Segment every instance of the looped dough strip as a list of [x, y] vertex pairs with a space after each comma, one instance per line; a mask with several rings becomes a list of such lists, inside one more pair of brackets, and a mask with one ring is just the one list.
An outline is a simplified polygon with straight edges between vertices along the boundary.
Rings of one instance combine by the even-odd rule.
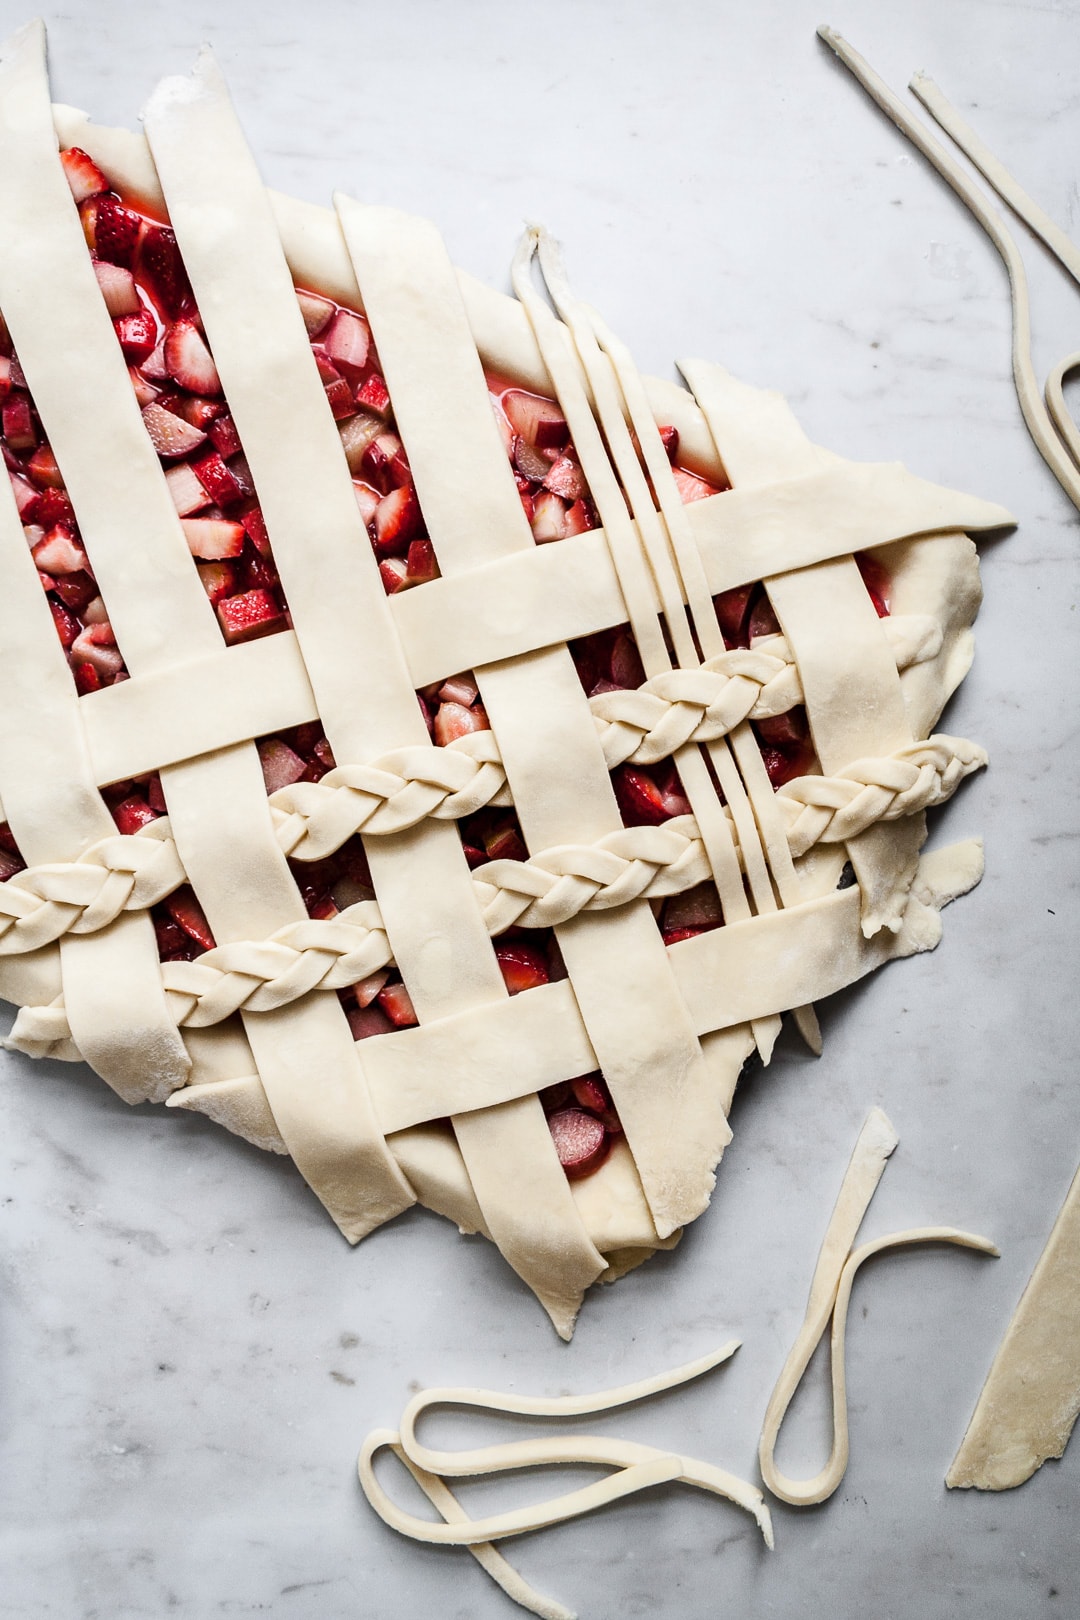
[[[821, 1249], [812, 1281], [804, 1320], [770, 1398], [759, 1444], [759, 1465], [764, 1483], [773, 1494], [792, 1505], [805, 1506], [823, 1502], [836, 1490], [846, 1471], [849, 1453], [845, 1363], [844, 1358], [847, 1314], [854, 1277], [863, 1263], [877, 1253], [894, 1247], [927, 1242], [948, 1242], [996, 1257], [1000, 1251], [987, 1239], [946, 1226], [912, 1228], [879, 1238], [852, 1250], [852, 1243], [898, 1139], [884, 1111], [874, 1108], [867, 1117], [855, 1147]], [[806, 1480], [793, 1480], [778, 1469], [773, 1456], [779, 1432], [791, 1402], [831, 1318], [833, 1441], [828, 1461], [819, 1473]]]
[[[734, 1339], [704, 1357], [644, 1380], [584, 1397], [522, 1398], [475, 1388], [438, 1388], [422, 1391], [409, 1402], [402, 1415], [400, 1433], [379, 1429], [368, 1435], [358, 1458], [358, 1476], [369, 1503], [388, 1525], [413, 1539], [439, 1545], [466, 1546], [495, 1580], [521, 1605], [550, 1620], [573, 1620], [569, 1610], [533, 1592], [490, 1545], [493, 1541], [560, 1523], [663, 1482], [679, 1481], [729, 1499], [753, 1514], [768, 1547], [774, 1546], [769, 1508], [758, 1488], [710, 1464], [636, 1443], [604, 1437], [571, 1435], [451, 1452], [431, 1450], [416, 1439], [416, 1424], [423, 1413], [436, 1405], [458, 1405], [521, 1416], [570, 1417], [592, 1414], [624, 1406], [688, 1382], [730, 1358], [740, 1343]], [[461, 1477], [574, 1463], [598, 1464], [615, 1470], [606, 1479], [536, 1504], [471, 1520], [441, 1476]], [[395, 1505], [375, 1476], [374, 1458], [382, 1449], [393, 1449], [442, 1515], [442, 1523], [418, 1518]]]

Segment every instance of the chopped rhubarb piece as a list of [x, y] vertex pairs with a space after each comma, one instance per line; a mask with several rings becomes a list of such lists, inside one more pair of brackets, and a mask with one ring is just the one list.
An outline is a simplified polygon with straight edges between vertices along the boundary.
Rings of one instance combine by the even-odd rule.
[[659, 789], [651, 777], [641, 768], [621, 765], [612, 775], [612, 781], [620, 811], [627, 826], [647, 825], [659, 825], [670, 818]]
[[579, 1107], [598, 1116], [607, 1130], [617, 1132], [622, 1130], [607, 1085], [599, 1072], [574, 1079], [569, 1083], [571, 1092]]
[[685, 928], [710, 929], [720, 926], [723, 920], [719, 897], [714, 884], [706, 882], [668, 899], [665, 903], [662, 914], [664, 930]]
[[25, 863], [18, 855], [12, 854], [4, 850], [0, 850], [0, 882], [6, 881], [17, 873], [25, 869]]
[[[366, 410], [356, 412], [339, 423], [338, 430], [350, 471], [354, 476], [359, 473], [368, 448], [384, 428], [384, 423], [377, 414]], [[379, 497], [379, 492], [375, 492], [375, 502]]]
[[241, 453], [233, 456], [227, 465], [227, 470], [233, 479], [243, 498], [248, 499], [254, 498], [256, 492], [254, 482], [249, 465], [245, 456]]
[[129, 364], [128, 373], [138, 404], [142, 408], [160, 398], [161, 394], [160, 387], [146, 379], [135, 366]]
[[552, 464], [543, 453], [521, 436], [514, 439], [513, 450], [513, 464], [519, 474], [531, 483], [542, 483], [552, 469]]
[[571, 1107], [559, 1110], [549, 1116], [548, 1125], [561, 1166], [569, 1180], [580, 1179], [596, 1170], [607, 1155], [609, 1138], [603, 1124], [595, 1116], [580, 1109]]
[[431, 540], [424, 538], [418, 538], [410, 542], [407, 555], [407, 583], [411, 586], [427, 583], [439, 576], [439, 570]]
[[326, 397], [335, 421], [341, 421], [355, 414], [357, 409], [352, 390], [344, 378], [338, 377], [325, 384]]
[[216, 609], [226, 642], [230, 645], [258, 638], [275, 632], [284, 626], [284, 614], [268, 591], [257, 589], [217, 602]]
[[534, 497], [531, 493], [523, 491], [519, 491], [519, 496], [524, 514], [531, 527], [535, 511], [535, 502]]
[[224, 518], [185, 518], [180, 521], [192, 555], [202, 560], [215, 561], [238, 556], [244, 550], [245, 530], [242, 524]]
[[439, 687], [437, 695], [440, 702], [462, 704], [469, 707], [477, 701], [479, 694], [477, 683], [471, 674], [465, 673], [451, 677]]
[[387, 985], [378, 993], [377, 1000], [380, 1007], [396, 1028], [418, 1024], [418, 1020], [408, 991], [402, 982]]
[[879, 617], [889, 617], [888, 597], [890, 581], [886, 569], [873, 557], [866, 553], [855, 553], [855, 560], [868, 593]]
[[509, 825], [495, 830], [484, 838], [485, 851], [489, 861], [502, 860], [527, 861], [528, 857], [527, 847], [515, 826]]
[[544, 487], [570, 503], [576, 502], [584, 495], [586, 487], [582, 469], [574, 457], [564, 454], [551, 466], [543, 480]]
[[532, 533], [537, 543], [541, 544], [565, 538], [567, 534], [567, 510], [565, 504], [558, 495], [548, 491], [544, 491], [535, 498], [532, 525]]
[[85, 151], [73, 146], [60, 154], [62, 166], [76, 204], [82, 203], [88, 198], [110, 190], [110, 182]]
[[155, 452], [163, 458], [173, 458], [186, 455], [206, 443], [206, 434], [194, 427], [160, 403], [155, 402], [146, 406], [141, 415]]
[[2, 408], [2, 433], [7, 444], [13, 451], [23, 451], [34, 448], [39, 441], [32, 415], [28, 396], [20, 392], [5, 401]]
[[763, 591], [751, 610], [747, 632], [751, 644], [756, 638], [779, 634], [781, 627], [770, 602], [766, 594]]
[[168, 913], [190, 939], [204, 950], [214, 949], [215, 942], [204, 913], [191, 887], [183, 886], [175, 891], [165, 902]]
[[173, 414], [201, 432], [207, 433], [212, 422], [225, 412], [225, 401], [192, 394], [174, 388], [161, 396], [160, 403]]
[[329, 300], [320, 296], [297, 290], [297, 299], [309, 339], [315, 339], [329, 323], [334, 313], [334, 304]]
[[135, 252], [142, 226], [140, 215], [126, 208], [116, 197], [102, 194], [89, 204], [93, 211], [93, 248], [98, 258], [129, 269], [133, 267]]
[[690, 805], [683, 791], [681, 781], [673, 761], [669, 760], [655, 768], [655, 779], [664, 809], [670, 817], [685, 815], [690, 813]]
[[386, 983], [389, 974], [387, 969], [381, 969], [362, 980], [353, 987], [357, 1005], [361, 1009], [369, 1005], [378, 995]]
[[357, 1041], [390, 1032], [395, 1027], [378, 1004], [374, 1003], [362, 1009], [356, 1006], [345, 1009], [353, 1040]]
[[321, 344], [312, 345], [312, 353], [315, 360], [320, 380], [324, 386], [343, 380], [340, 372]]
[[168, 809], [162, 787], [159, 773], [154, 772], [148, 777], [146, 783], [146, 794], [150, 807], [159, 814], [168, 814]]
[[12, 359], [7, 356], [0, 355], [0, 399], [6, 398], [12, 386], [11, 379]]
[[549, 974], [546, 959], [542, 952], [528, 945], [516, 942], [511, 944], [501, 944], [496, 946], [495, 954], [508, 992], [513, 995], [549, 982]]
[[94, 261], [93, 267], [109, 316], [114, 319], [138, 313], [142, 307], [140, 302], [133, 275], [130, 270], [103, 260]]
[[673, 476], [679, 496], [684, 504], [689, 504], [716, 494], [716, 488], [708, 481], [676, 466], [673, 470]]
[[561, 448], [567, 442], [569, 431], [560, 406], [556, 403], [521, 390], [512, 389], [503, 394], [501, 404], [511, 427], [528, 443], [539, 448]]
[[210, 497], [189, 463], [179, 463], [165, 470], [165, 479], [178, 513], [182, 518], [200, 510], [210, 504]]
[[805, 710], [800, 706], [779, 715], [755, 721], [755, 729], [761, 740], [770, 746], [783, 749], [792, 745], [802, 747], [806, 745], [808, 740], [808, 725]]
[[192, 470], [213, 501], [222, 506], [234, 504], [250, 491], [245, 492], [234, 474], [225, 464], [216, 450], [209, 450], [191, 463]]
[[211, 604], [216, 606], [223, 598], [238, 594], [238, 577], [235, 564], [225, 561], [198, 563], [198, 573]]
[[679, 443], [679, 434], [677, 428], [671, 425], [661, 425], [658, 430], [662, 445], [669, 462], [673, 464], [677, 454]]
[[72, 645], [69, 656], [73, 668], [91, 665], [103, 683], [110, 681], [123, 668], [123, 659], [118, 649], [110, 626], [106, 623], [87, 626], [80, 633]]
[[379, 565], [380, 576], [386, 595], [391, 595], [406, 587], [407, 582], [407, 563], [404, 558], [396, 557], [387, 557]]
[[108, 613], [102, 597], [98, 595], [87, 604], [82, 614], [84, 625], [109, 623]]
[[29, 508], [36, 505], [39, 499], [39, 492], [25, 478], [10, 472], [9, 477], [20, 518], [28, 518]]
[[165, 338], [153, 345], [146, 359], [138, 362], [145, 377], [158, 381], [167, 381], [171, 377], [165, 359]]
[[224, 461], [241, 452], [242, 445], [231, 414], [216, 415], [207, 425], [207, 430], [216, 450]]
[[11, 388], [18, 388], [27, 389], [27, 382], [20, 363], [16, 354], [12, 351], [9, 361], [9, 383]]
[[473, 732], [490, 729], [486, 712], [479, 702], [470, 707], [457, 703], [441, 703], [434, 717], [434, 739], [437, 745], [446, 746], [457, 738]]
[[383, 489], [388, 490], [411, 483], [411, 473], [404, 447], [396, 434], [384, 431], [377, 434], [368, 445], [361, 462], [361, 470]]
[[141, 827], [157, 819], [157, 815], [145, 798], [135, 795], [124, 800], [112, 808], [112, 814], [118, 829], [122, 834], [129, 835], [137, 833]]
[[727, 647], [746, 646], [749, 640], [746, 630], [748, 611], [755, 586], [751, 584], [733, 588], [721, 593], [712, 599], [718, 623]]
[[139, 250], [139, 268], [149, 284], [149, 290], [167, 320], [175, 321], [193, 302], [189, 280], [178, 249], [175, 234], [171, 228], [148, 222], [144, 228]]
[[143, 308], [138, 312], [120, 316], [114, 323], [114, 329], [126, 359], [134, 365], [145, 365], [148, 375], [157, 375], [160, 379], [168, 375], [167, 368], [152, 372], [148, 363], [158, 343], [158, 328], [153, 316], [147, 309]]
[[154, 927], [159, 955], [162, 960], [173, 960], [187, 953], [189, 942], [188, 936], [180, 926], [170, 918], [154, 916]]
[[267, 794], [271, 794], [298, 781], [305, 775], [306, 762], [283, 741], [276, 737], [259, 740], [257, 746]]
[[373, 372], [357, 387], [355, 395], [357, 405], [382, 417], [390, 414], [391, 405], [389, 393], [384, 379], [379, 373]]
[[409, 542], [416, 537], [423, 525], [423, 518], [414, 488], [409, 483], [392, 490], [379, 503], [374, 517], [376, 546], [379, 557], [393, 554], [400, 555], [407, 550]]
[[280, 582], [277, 571], [271, 559], [263, 556], [252, 547], [246, 547], [241, 564], [243, 585], [245, 590], [262, 590], [272, 593], [278, 589]]
[[49, 604], [60, 641], [65, 650], [71, 647], [78, 635], [80, 630], [79, 621], [61, 603], [50, 596]]
[[699, 935], [707, 930], [697, 926], [671, 927], [664, 926], [661, 931], [664, 945], [668, 946]]
[[68, 575], [85, 570], [87, 566], [87, 557], [66, 529], [55, 525], [33, 549], [33, 555], [36, 566], [55, 577]]
[[270, 540], [263, 515], [257, 504], [252, 504], [244, 509], [238, 516], [252, 544], [262, 557], [269, 558], [271, 554]]
[[212, 395], [221, 394], [221, 385], [216, 366], [201, 334], [193, 322], [186, 319], [179, 319], [169, 328], [164, 341], [164, 360], [170, 376], [181, 386], [196, 394]]
[[27, 472], [35, 485], [40, 489], [51, 488], [60, 490], [64, 487], [63, 478], [51, 448], [47, 445], [40, 445], [27, 462]]
[[360, 372], [366, 363], [370, 346], [370, 331], [367, 321], [362, 317], [344, 309], [338, 309], [323, 340], [325, 349], [335, 364]]
[[[74, 513], [70, 500], [65, 491], [59, 489], [47, 488], [35, 494], [32, 502], [25, 508], [20, 507], [20, 514], [26, 522], [38, 524], [47, 529], [57, 525], [63, 525], [73, 531], [75, 527]], [[18, 505], [18, 492], [15, 493]]]

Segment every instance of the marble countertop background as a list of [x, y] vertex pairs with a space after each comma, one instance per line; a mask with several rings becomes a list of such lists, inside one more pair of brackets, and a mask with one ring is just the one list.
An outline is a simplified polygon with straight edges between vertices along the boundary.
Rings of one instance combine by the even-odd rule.
[[[0, 1057], [0, 1614], [13, 1620], [115, 1620], [147, 1616], [498, 1620], [515, 1610], [465, 1553], [413, 1547], [375, 1521], [355, 1487], [354, 1456], [369, 1428], [393, 1424], [415, 1387], [464, 1382], [536, 1394], [604, 1388], [689, 1359], [738, 1334], [736, 1359], [690, 1388], [589, 1426], [683, 1451], [752, 1477], [764, 1404], [801, 1318], [816, 1252], [861, 1121], [872, 1104], [884, 1106], [901, 1136], [863, 1235], [941, 1221], [992, 1235], [1000, 1261], [938, 1248], [881, 1257], [858, 1281], [849, 1340], [852, 1463], [837, 1496], [817, 1510], [775, 1506], [776, 1552], [765, 1553], [749, 1519], [729, 1505], [672, 1486], [505, 1548], [528, 1578], [590, 1620], [619, 1616], [1029, 1620], [1080, 1613], [1080, 1442], [1016, 1493], [947, 1493], [942, 1483], [996, 1346], [1080, 1159], [1077, 1041], [1077, 516], [1027, 440], [1010, 379], [1007, 279], [971, 217], [814, 37], [827, 19], [899, 90], [924, 67], [1054, 218], [1075, 234], [1079, 216], [1078, 0], [910, 0], [903, 8], [840, 0], [829, 15], [807, 0], [497, 4], [495, 0], [188, 4], [72, 0], [47, 12], [56, 97], [128, 126], [159, 76], [186, 70], [204, 38], [215, 45], [268, 184], [317, 201], [338, 188], [435, 218], [459, 264], [502, 289], [521, 223], [540, 218], [562, 239], [574, 284], [630, 343], [643, 370], [670, 376], [675, 357], [700, 354], [788, 395], [812, 438], [855, 459], [904, 461], [914, 472], [1008, 505], [1019, 528], [982, 548], [985, 593], [975, 665], [945, 724], [986, 744], [993, 764], [934, 819], [934, 842], [986, 833], [987, 878], [948, 913], [938, 953], [898, 964], [821, 1008], [826, 1054], [815, 1062], [789, 1041], [738, 1098], [714, 1204], [677, 1249], [588, 1300], [568, 1347], [488, 1246], [416, 1211], [349, 1251], [291, 1167], [184, 1113], [125, 1108], [86, 1068]], [[1079, 343], [1080, 295], [1018, 226], [1033, 285], [1038, 374]], [[829, 1449], [821, 1363], [780, 1449], [789, 1472], [814, 1472]], [[5, 37], [26, 14], [0, 0]]]

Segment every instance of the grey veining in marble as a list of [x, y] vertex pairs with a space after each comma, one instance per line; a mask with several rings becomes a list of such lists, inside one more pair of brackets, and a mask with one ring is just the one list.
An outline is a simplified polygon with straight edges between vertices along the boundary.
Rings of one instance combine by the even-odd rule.
[[[1076, 1056], [1078, 519], [1026, 438], [1010, 380], [1007, 286], [999, 260], [965, 211], [814, 38], [822, 19], [843, 31], [897, 89], [924, 67], [1048, 211], [1075, 233], [1080, 213], [1077, 0], [911, 0], [901, 8], [843, 0], [826, 16], [805, 0], [750, 7], [731, 0], [559, 0], [526, 9], [491, 0], [193, 4], [75, 0], [47, 11], [56, 96], [128, 125], [160, 75], [185, 70], [204, 37], [216, 47], [268, 183], [321, 202], [337, 187], [434, 217], [459, 264], [502, 288], [521, 222], [539, 217], [562, 239], [574, 283], [626, 338], [643, 369], [671, 376], [674, 358], [698, 353], [788, 395], [813, 438], [857, 460], [901, 460], [923, 476], [1003, 502], [1018, 516], [1017, 533], [982, 547], [986, 593], [973, 672], [946, 714], [947, 729], [985, 742], [993, 764], [935, 818], [935, 840], [986, 833], [987, 879], [947, 913], [941, 949], [895, 966], [822, 1008], [826, 1055], [814, 1062], [789, 1041], [739, 1098], [713, 1207], [679, 1247], [588, 1302], [568, 1348], [488, 1247], [417, 1211], [349, 1251], [286, 1161], [260, 1154], [191, 1115], [127, 1109], [84, 1069], [3, 1055], [0, 1101], [0, 1614], [13, 1620], [119, 1620], [147, 1616], [496, 1620], [515, 1611], [465, 1554], [408, 1546], [372, 1518], [355, 1487], [354, 1456], [367, 1429], [393, 1422], [417, 1385], [467, 1382], [546, 1393], [605, 1387], [693, 1357], [736, 1333], [745, 1343], [733, 1361], [693, 1386], [594, 1426], [678, 1448], [751, 1476], [763, 1407], [801, 1316], [818, 1245], [858, 1127], [872, 1103], [887, 1110], [901, 1138], [865, 1225], [868, 1236], [923, 1222], [950, 1222], [996, 1238], [1000, 1261], [945, 1249], [883, 1256], [859, 1280], [850, 1323], [851, 1468], [836, 1498], [817, 1510], [776, 1509], [776, 1552], [765, 1553], [748, 1518], [720, 1502], [667, 1488], [506, 1549], [533, 1582], [588, 1617], [729, 1615], [888, 1620], [1037, 1620], [1080, 1613], [1080, 1443], [1014, 1494], [947, 1493], [942, 1482], [998, 1340], [1080, 1158]], [[1032, 277], [1037, 371], [1079, 346], [1080, 296], [1018, 226]], [[819, 1364], [778, 1453], [787, 1470], [813, 1472], [828, 1449]], [[14, 0], [0, 0], [4, 35], [25, 18]]]

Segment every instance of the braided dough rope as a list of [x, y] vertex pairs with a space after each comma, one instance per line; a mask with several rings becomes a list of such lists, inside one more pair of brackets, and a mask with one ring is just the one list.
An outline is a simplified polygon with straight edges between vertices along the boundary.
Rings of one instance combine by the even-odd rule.
[[[768, 1548], [773, 1548], [771, 1519], [765, 1499], [754, 1486], [712, 1465], [640, 1444], [603, 1437], [567, 1435], [550, 1439], [515, 1442], [453, 1453], [425, 1448], [416, 1437], [416, 1425], [423, 1413], [436, 1406], [453, 1405], [524, 1416], [575, 1417], [616, 1409], [688, 1382], [729, 1359], [740, 1344], [736, 1339], [695, 1361], [635, 1383], [583, 1397], [531, 1398], [472, 1388], [439, 1388], [421, 1391], [405, 1406], [399, 1433], [378, 1428], [368, 1435], [358, 1459], [358, 1477], [369, 1503], [391, 1527], [414, 1539], [437, 1545], [466, 1546], [512, 1598], [541, 1616], [567, 1616], [568, 1611], [534, 1593], [489, 1546], [492, 1541], [557, 1524], [661, 1483], [675, 1480], [726, 1498], [753, 1514]], [[572, 1463], [599, 1464], [616, 1470], [603, 1481], [527, 1507], [472, 1520], [443, 1482], [442, 1475], [461, 1477]], [[393, 1450], [443, 1515], [442, 1524], [419, 1518], [399, 1508], [382, 1488], [374, 1471], [374, 1457], [383, 1449]]]
[[[945, 1226], [914, 1228], [885, 1236], [853, 1250], [852, 1243], [898, 1139], [886, 1115], [875, 1107], [868, 1116], [855, 1146], [822, 1246], [813, 1277], [804, 1320], [770, 1398], [759, 1444], [759, 1464], [763, 1480], [772, 1493], [792, 1505], [805, 1506], [822, 1502], [835, 1492], [847, 1469], [849, 1446], [844, 1352], [847, 1315], [854, 1278], [865, 1260], [890, 1248], [926, 1242], [947, 1242], [997, 1257], [1000, 1251], [988, 1239]], [[829, 1459], [819, 1473], [807, 1480], [794, 1480], [780, 1471], [773, 1458], [782, 1421], [831, 1318], [833, 1439]]]

